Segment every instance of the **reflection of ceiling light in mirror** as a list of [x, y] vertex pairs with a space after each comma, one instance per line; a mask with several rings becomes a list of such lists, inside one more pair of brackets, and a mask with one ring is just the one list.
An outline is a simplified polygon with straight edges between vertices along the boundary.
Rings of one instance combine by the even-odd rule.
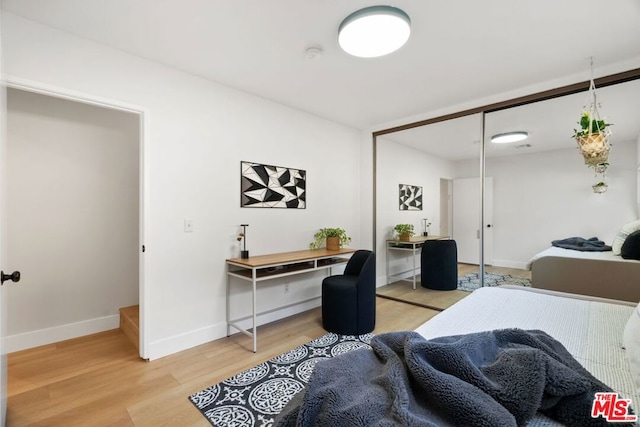
[[406, 43], [409, 38], [411, 30], [409, 16], [403, 11], [397, 8], [389, 6], [372, 6], [357, 11], [346, 17], [339, 27], [338, 43], [344, 51], [354, 56], [366, 58], [380, 57], [396, 51]]
[[491, 138], [491, 142], [500, 144], [501, 143], [508, 143], [520, 141], [524, 140], [528, 137], [528, 133], [523, 131], [516, 131], [514, 132], [510, 132], [493, 135]]

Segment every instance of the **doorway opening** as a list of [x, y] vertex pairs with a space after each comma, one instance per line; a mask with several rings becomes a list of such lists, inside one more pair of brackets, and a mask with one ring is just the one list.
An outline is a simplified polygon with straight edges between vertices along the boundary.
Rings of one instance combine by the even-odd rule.
[[[8, 166], [7, 209], [6, 259], [13, 265], [19, 265], [22, 272], [22, 282], [7, 291], [8, 309], [6, 351], [11, 352], [120, 327], [119, 308], [142, 305], [143, 285], [143, 263], [140, 251], [143, 233], [142, 136], [142, 112], [39, 90], [8, 85], [7, 94], [7, 162]], [[143, 357], [143, 327], [134, 343]]]

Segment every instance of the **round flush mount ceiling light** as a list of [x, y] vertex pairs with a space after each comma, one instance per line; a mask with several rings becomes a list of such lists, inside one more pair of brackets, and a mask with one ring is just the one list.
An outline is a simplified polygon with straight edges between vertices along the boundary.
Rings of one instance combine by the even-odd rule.
[[522, 141], [528, 137], [528, 133], [523, 131], [517, 131], [513, 132], [510, 132], [493, 135], [491, 138], [491, 142], [500, 144], [501, 143], [508, 143]]
[[344, 19], [339, 28], [338, 43], [344, 51], [354, 56], [365, 58], [370, 58], [384, 56], [397, 50], [405, 44], [409, 38], [411, 30], [409, 16], [403, 11], [397, 8], [389, 6], [372, 6], [357, 11], [351, 14]]

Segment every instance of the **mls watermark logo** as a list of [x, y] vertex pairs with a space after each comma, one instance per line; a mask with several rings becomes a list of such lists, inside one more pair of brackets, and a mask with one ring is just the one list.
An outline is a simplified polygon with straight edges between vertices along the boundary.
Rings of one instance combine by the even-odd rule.
[[631, 401], [630, 399], [624, 399], [619, 397], [618, 393], [614, 392], [603, 392], [601, 393], [595, 393], [595, 396], [592, 407], [591, 416], [593, 418], [603, 417], [607, 422], [633, 422], [637, 421], [637, 415], [630, 414], [629, 412]]

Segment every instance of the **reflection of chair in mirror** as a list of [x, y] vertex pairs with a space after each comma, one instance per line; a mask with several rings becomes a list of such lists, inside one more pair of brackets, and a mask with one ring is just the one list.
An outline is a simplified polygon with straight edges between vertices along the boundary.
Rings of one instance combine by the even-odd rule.
[[376, 306], [375, 293], [376, 289], [375, 280], [375, 255], [372, 251], [364, 250], [357, 250], [347, 264], [343, 274], [326, 277], [322, 284], [322, 320], [324, 329], [328, 331], [343, 335], [358, 335], [371, 332], [375, 326]]
[[423, 245], [421, 255], [421, 285], [426, 288], [437, 290], [453, 290], [457, 289], [458, 268], [457, 267], [457, 246], [455, 240], [429, 240]]

